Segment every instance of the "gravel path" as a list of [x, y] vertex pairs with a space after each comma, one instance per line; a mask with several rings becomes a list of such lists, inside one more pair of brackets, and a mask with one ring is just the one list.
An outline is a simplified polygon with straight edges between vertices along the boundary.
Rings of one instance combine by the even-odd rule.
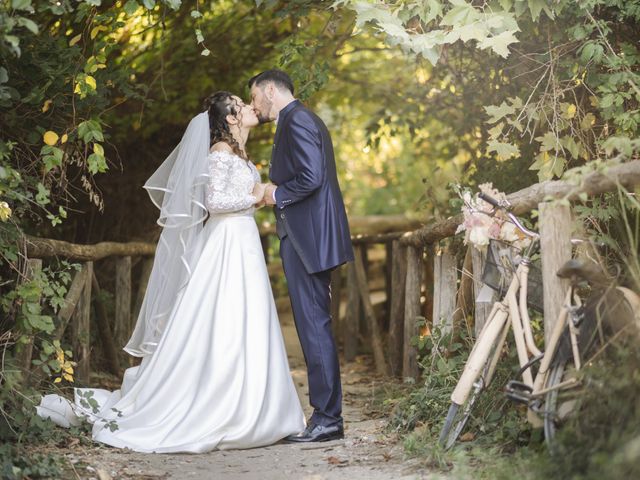
[[[357, 361], [342, 365], [342, 374], [344, 397], [343, 415], [345, 420], [345, 439], [332, 442], [308, 444], [280, 444], [248, 450], [216, 451], [204, 454], [143, 454], [115, 449], [97, 444], [83, 445], [84, 441], [60, 450], [72, 466], [68, 473], [68, 478], [105, 480], [114, 479], [186, 479], [265, 480], [297, 479], [302, 480], [413, 479], [432, 478], [425, 472], [420, 470], [416, 462], [403, 459], [402, 447], [395, 436], [384, 433], [385, 419], [370, 411], [376, 387], [380, 385], [381, 379], [376, 377], [369, 358], [359, 356]], [[291, 316], [285, 313], [280, 316], [293, 376], [308, 419], [311, 412], [308, 402], [306, 377], [302, 355]]]

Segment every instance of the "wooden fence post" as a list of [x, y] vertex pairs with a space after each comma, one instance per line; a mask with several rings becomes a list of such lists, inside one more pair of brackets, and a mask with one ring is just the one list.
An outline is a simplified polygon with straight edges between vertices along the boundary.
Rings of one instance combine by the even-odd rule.
[[493, 302], [478, 302], [477, 299], [480, 292], [483, 286], [482, 275], [486, 259], [486, 252], [478, 249], [470, 246], [472, 258], [473, 284], [474, 288], [474, 315], [475, 323], [474, 327], [476, 339], [487, 320], [493, 305]]
[[404, 329], [404, 312], [405, 288], [407, 265], [407, 247], [401, 244], [399, 240], [393, 240], [392, 245], [391, 289], [390, 308], [389, 345], [389, 359], [391, 374], [398, 376], [402, 374]]
[[380, 329], [372, 304], [362, 254], [361, 256], [359, 250], [366, 247], [360, 246], [356, 246], [355, 259], [355, 264], [356, 278], [359, 292], [368, 326], [377, 373], [383, 375], [388, 375], [388, 371]]
[[567, 204], [562, 204], [558, 202], [539, 203], [540, 246], [542, 262], [545, 343], [547, 343], [560, 312], [566, 291], [568, 287], [568, 281], [560, 279], [556, 274], [559, 268], [567, 261], [571, 259], [571, 238], [572, 222], [570, 208]]
[[387, 241], [385, 244], [385, 261], [383, 269], [385, 280], [385, 304], [384, 310], [385, 314], [383, 318], [383, 329], [388, 331], [390, 327], [391, 317], [392, 276], [393, 252], [392, 241]]
[[457, 268], [455, 256], [446, 251], [435, 256], [434, 261], [434, 290], [433, 323], [434, 327], [439, 326], [442, 334], [447, 334], [451, 333], [453, 325], [453, 316], [456, 306], [457, 280]]
[[[359, 314], [358, 323], [359, 340], [361, 340], [361, 343], [366, 343], [371, 334], [366, 316], [366, 312], [362, 301], [360, 297], [359, 288], [358, 290], [358, 300], [360, 304], [358, 310]], [[360, 255], [365, 273], [365, 278], [369, 271], [369, 258], [368, 245], [365, 243], [354, 246], [354, 256]], [[354, 267], [356, 264], [354, 260]], [[357, 275], [356, 280], [357, 282]]]
[[360, 308], [360, 303], [357, 288], [357, 282], [355, 270], [355, 266], [353, 262], [347, 263], [347, 311], [342, 331], [343, 339], [343, 350], [345, 361], [349, 362], [354, 360], [357, 352], [358, 343]]
[[131, 256], [116, 258], [115, 298], [115, 318], [114, 335], [119, 348], [123, 347], [132, 332], [131, 311]]
[[[17, 351], [17, 363], [25, 373], [24, 382], [28, 385], [29, 379], [28, 371], [29, 373], [31, 366], [34, 336], [30, 334], [27, 338], [25, 343], [21, 343]], [[42, 269], [42, 259], [32, 258], [34, 259], [28, 259], [26, 263], [25, 281], [29, 281], [34, 279], [34, 277], [38, 275]]]
[[422, 268], [422, 259], [423, 249], [411, 245], [407, 247], [407, 267], [405, 289], [404, 332], [403, 378], [408, 379], [417, 379], [419, 372], [417, 361], [417, 350], [411, 343], [411, 338], [419, 334], [417, 326], [417, 319], [420, 315], [421, 282]]
[[90, 313], [92, 284], [91, 280], [93, 273], [93, 261], [87, 261], [82, 268], [85, 273], [82, 291], [79, 297], [73, 316], [73, 331], [74, 351], [78, 363], [76, 368], [78, 381], [82, 384], [89, 385], [90, 365]]
[[473, 310], [473, 285], [472, 262], [472, 251], [473, 247], [469, 246], [465, 253], [461, 273], [459, 287], [456, 296], [456, 306], [452, 316], [452, 322], [454, 331], [460, 330], [462, 321], [465, 329], [470, 333], [471, 327], [467, 322], [467, 318]]
[[83, 262], [81, 270], [77, 271], [68, 290], [64, 300], [64, 303], [59, 310], [57, 315], [59, 324], [54, 333], [53, 338], [59, 340], [61, 339], [66, 329], [74, 311], [82, 294], [84, 286], [87, 280], [87, 264]]
[[97, 323], [100, 337], [109, 370], [112, 374], [120, 375], [120, 367], [118, 359], [118, 353], [111, 330], [111, 328], [103, 301], [100, 297], [100, 287], [94, 271], [91, 278], [94, 295], [93, 296]]

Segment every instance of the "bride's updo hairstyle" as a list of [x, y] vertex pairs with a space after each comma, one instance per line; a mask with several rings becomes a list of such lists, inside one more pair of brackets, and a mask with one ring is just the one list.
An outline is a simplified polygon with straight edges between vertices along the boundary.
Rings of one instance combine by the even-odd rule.
[[232, 93], [225, 91], [219, 91], [209, 96], [204, 103], [204, 107], [208, 112], [211, 138], [210, 145], [220, 142], [224, 142], [231, 146], [234, 153], [242, 158], [247, 159], [245, 154], [242, 151], [238, 143], [231, 133], [228, 123], [226, 119], [227, 115], [237, 116], [240, 110], [237, 102]]

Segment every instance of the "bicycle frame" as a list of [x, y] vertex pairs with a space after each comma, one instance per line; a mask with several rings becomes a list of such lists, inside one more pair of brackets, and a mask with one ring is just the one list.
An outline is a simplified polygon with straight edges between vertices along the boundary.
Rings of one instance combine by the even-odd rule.
[[[524, 261], [519, 264], [503, 299], [495, 302], [486, 323], [483, 327], [472, 350], [462, 375], [451, 396], [451, 401], [461, 406], [465, 403], [474, 385], [490, 355], [492, 346], [496, 345], [484, 383], [485, 387], [490, 384], [509, 329], [513, 330], [519, 364], [523, 368], [522, 375], [523, 384], [529, 389], [528, 397], [534, 398], [545, 393], [543, 389], [550, 365], [569, 317], [570, 310], [580, 305], [578, 297], [574, 295], [573, 288], [569, 288], [561, 313], [554, 327], [548, 347], [543, 355], [534, 342], [530, 319], [526, 305], [527, 293], [528, 263]], [[569, 321], [571, 341], [575, 367], [578, 371], [581, 365], [579, 353], [577, 349], [577, 332]], [[541, 356], [542, 360], [534, 380], [530, 364], [534, 358]], [[528, 420], [537, 425], [541, 422], [538, 414], [529, 408]]]

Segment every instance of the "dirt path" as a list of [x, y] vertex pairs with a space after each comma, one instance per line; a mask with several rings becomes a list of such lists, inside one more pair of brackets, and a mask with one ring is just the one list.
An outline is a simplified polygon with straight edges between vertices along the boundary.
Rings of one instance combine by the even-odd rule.
[[[374, 393], [382, 380], [375, 377], [368, 358], [359, 356], [358, 361], [342, 365], [344, 398], [345, 440], [305, 445], [279, 444], [250, 450], [216, 451], [204, 454], [180, 454], [166, 455], [143, 454], [92, 444], [88, 447], [77, 445], [71, 449], [60, 450], [76, 471], [69, 471], [69, 478], [106, 480], [111, 479], [196, 479], [253, 480], [290, 479], [307, 480], [408, 479], [427, 478], [426, 472], [420, 472], [415, 462], [403, 460], [402, 447], [394, 436], [383, 433], [385, 421], [372, 415], [371, 406]], [[296, 386], [308, 418], [311, 412], [308, 404], [306, 376], [302, 355], [291, 316], [285, 313], [281, 317], [284, 337]]]

